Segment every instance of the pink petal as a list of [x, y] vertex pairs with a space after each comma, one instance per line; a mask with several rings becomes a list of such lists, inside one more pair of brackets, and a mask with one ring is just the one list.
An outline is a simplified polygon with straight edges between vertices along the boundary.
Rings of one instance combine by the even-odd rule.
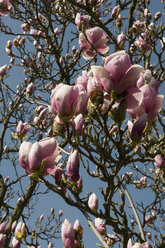
[[121, 93], [124, 91], [128, 90], [131, 86], [134, 86], [139, 77], [141, 72], [142, 72], [144, 68], [142, 66], [138, 65], [134, 65], [130, 67], [125, 74], [123, 78], [118, 85], [117, 90], [116, 88], [116, 92], [120, 94]]

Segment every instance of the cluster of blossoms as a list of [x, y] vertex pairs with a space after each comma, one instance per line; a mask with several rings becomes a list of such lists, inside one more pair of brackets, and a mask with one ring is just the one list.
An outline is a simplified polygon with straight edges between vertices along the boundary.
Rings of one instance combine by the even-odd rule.
[[76, 248], [80, 247], [80, 243], [82, 239], [83, 229], [81, 225], [80, 224], [79, 220], [76, 220], [74, 224], [74, 227], [66, 218], [62, 224], [62, 239], [64, 246], [64, 248]]
[[154, 221], [156, 218], [154, 211], [153, 213], [152, 211], [151, 215], [149, 215], [145, 216], [145, 221], [146, 225], [151, 226], [154, 222]]
[[145, 177], [141, 177], [140, 180], [135, 181], [133, 182], [135, 187], [135, 188], [142, 189], [140, 188], [145, 188], [149, 186], [147, 183], [147, 178]]
[[[33, 123], [36, 128], [40, 125], [46, 126], [47, 122], [46, 117], [49, 108], [53, 124], [51, 125], [52, 131], [48, 137], [34, 143], [24, 141], [20, 146], [19, 155], [19, 163], [28, 174], [47, 175], [54, 174], [56, 184], [60, 186], [62, 181], [65, 176], [65, 171], [61, 165], [57, 165], [59, 158], [59, 147], [55, 135], [60, 135], [63, 137], [68, 127], [72, 128], [72, 132], [75, 137], [83, 136], [84, 132], [85, 120], [86, 115], [109, 114], [116, 123], [121, 124], [124, 120], [126, 111], [133, 120], [133, 122], [129, 121], [128, 128], [130, 132], [130, 138], [134, 141], [140, 141], [147, 123], [152, 124], [161, 108], [163, 100], [163, 96], [158, 94], [159, 82], [151, 76], [151, 70], [146, 70], [141, 66], [137, 64], [133, 65], [128, 54], [123, 50], [119, 51], [107, 56], [109, 49], [109, 39], [102, 29], [98, 27], [89, 28], [89, 24], [90, 20], [89, 16], [82, 16], [78, 13], [75, 21], [80, 32], [79, 37], [79, 43], [82, 55], [86, 60], [92, 59], [98, 54], [105, 56], [103, 66], [92, 65], [89, 71], [83, 71], [81, 76], [77, 78], [74, 85], [66, 85], [62, 83], [56, 86], [52, 91], [50, 105], [46, 108], [38, 107], [36, 111], [38, 116], [34, 118]], [[82, 238], [82, 227], [77, 219], [73, 227], [66, 218], [62, 226], [62, 238], [65, 248], [75, 247], [79, 247], [79, 242]], [[79, 173], [80, 162], [78, 150], [76, 148], [70, 155], [67, 163], [66, 170], [67, 179], [72, 183], [77, 185], [80, 190], [82, 186], [82, 179]], [[104, 221], [99, 218], [95, 218], [95, 227], [100, 234], [105, 236], [107, 244], [113, 244], [118, 241], [118, 238], [109, 234], [106, 236], [106, 227]], [[16, 132], [21, 141], [25, 134], [29, 131], [30, 125], [26, 123], [19, 122]], [[145, 39], [148, 34], [147, 32], [141, 35], [135, 44], [141, 49], [149, 50], [152, 44], [147, 46]], [[93, 193], [88, 200], [88, 206], [93, 212], [98, 210], [98, 197]], [[22, 29], [25, 33], [28, 32], [35, 37], [41, 36], [44, 34], [30, 28], [30, 24], [23, 24]], [[130, 239], [127, 248], [150, 248], [148, 241], [142, 244], [138, 243], [132, 244]], [[145, 177], [134, 183], [137, 188], [148, 187]], [[121, 48], [127, 37], [123, 34], [119, 34], [117, 42]], [[113, 10], [112, 16], [119, 23], [120, 19], [119, 12], [119, 7]], [[157, 168], [164, 168], [164, 163], [158, 154], [159, 158], [155, 158]], [[25, 90], [28, 95], [32, 95], [34, 88], [33, 83], [30, 83]], [[12, 54], [12, 45], [9, 41], [6, 48], [9, 55]], [[31, 62], [31, 58], [25, 57], [22, 62], [25, 65]], [[6, 73], [6, 66], [0, 69], [0, 74], [4, 76]], [[24, 40], [16, 38], [15, 45], [20, 44]], [[132, 175], [126, 174], [124, 179], [129, 181]], [[41, 14], [40, 18], [42, 22], [47, 22]], [[15, 235], [15, 242], [19, 241], [17, 235]], [[60, 61], [62, 66], [62, 57]], [[136, 22], [135, 28], [138, 27]]]
[[[149, 70], [144, 70], [142, 66], [131, 64], [129, 56], [125, 51], [119, 51], [105, 58], [104, 67], [100, 66], [91, 66], [90, 72], [83, 71], [81, 76], [76, 79], [75, 86], [70, 86], [62, 84], [56, 86], [51, 95], [51, 112], [59, 117], [60, 121], [56, 116], [55, 122], [58, 122], [58, 126], [63, 127], [63, 132], [65, 129], [65, 123], [71, 120], [74, 133], [77, 131], [82, 135], [83, 123], [83, 117], [86, 112], [88, 105], [88, 112], [90, 113], [91, 106], [98, 109], [99, 108], [104, 113], [109, 110], [109, 107], [113, 100], [112, 95], [113, 91], [116, 95], [116, 101], [114, 106], [111, 110], [112, 119], [115, 114], [118, 116], [118, 121], [124, 121], [119, 119], [120, 115], [118, 109], [122, 108], [121, 112], [124, 112], [124, 108], [134, 121], [129, 129], [131, 132], [131, 136], [132, 140], [140, 140], [147, 123], [152, 123], [156, 117], [161, 108], [163, 100], [163, 95], [158, 95], [158, 89], [159, 85], [158, 81], [153, 78]], [[117, 105], [119, 106], [117, 110]]]
[[[25, 238], [26, 236], [25, 223], [19, 222], [18, 225], [16, 221], [14, 222], [13, 222], [11, 230], [12, 234], [13, 233], [12, 246], [14, 248], [19, 248], [21, 243], [21, 239]], [[4, 243], [5, 243], [6, 236], [7, 226], [6, 222], [4, 222], [0, 224], [0, 247], [3, 248]]]

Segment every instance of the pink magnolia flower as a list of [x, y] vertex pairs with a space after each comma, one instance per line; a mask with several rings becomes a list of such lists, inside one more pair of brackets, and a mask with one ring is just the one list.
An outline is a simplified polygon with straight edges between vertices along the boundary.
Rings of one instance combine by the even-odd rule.
[[106, 232], [106, 227], [104, 221], [100, 218], [95, 218], [95, 226], [98, 232], [102, 235], [104, 235]]
[[20, 238], [21, 238], [25, 237], [26, 233], [25, 227], [25, 223], [22, 223], [21, 220], [17, 226], [16, 225], [15, 232], [15, 237], [19, 239]]
[[141, 243], [143, 244], [137, 243], [136, 242], [133, 246], [130, 238], [128, 241], [127, 248], [150, 248], [150, 244], [147, 242]]
[[9, 148], [8, 145], [5, 145], [3, 151], [5, 153], [7, 153]]
[[34, 84], [31, 82], [26, 88], [26, 93], [30, 95], [32, 95], [32, 94], [34, 91]]
[[84, 123], [84, 119], [82, 114], [80, 114], [76, 116], [72, 121], [72, 129], [74, 134], [82, 135], [83, 131]]
[[86, 92], [83, 86], [79, 84], [78, 83], [75, 87], [74, 85], [74, 89], [78, 92], [77, 100], [75, 102], [75, 115], [77, 115], [81, 113], [83, 114], [85, 111], [87, 107], [88, 97]]
[[131, 132], [131, 136], [130, 134], [132, 140], [138, 142], [141, 140], [143, 133], [144, 130], [146, 126], [147, 120], [147, 115], [145, 114], [143, 115], [133, 124]]
[[52, 90], [51, 101], [51, 107], [53, 112], [59, 115], [60, 118], [68, 120], [72, 118], [74, 114], [76, 102], [78, 98], [78, 94], [79, 94], [78, 88], [75, 87], [77, 86], [73, 86], [65, 85], [61, 83], [62, 84], [57, 85], [53, 91]]
[[155, 166], [158, 168], [165, 168], [165, 161], [163, 157], [159, 154], [155, 156]]
[[61, 236], [62, 234], [62, 240], [64, 244], [64, 248], [72, 248], [70, 247], [74, 248], [76, 243], [75, 234], [75, 230], [74, 230], [72, 225], [66, 218], [62, 224], [62, 231]]
[[103, 92], [103, 88], [99, 83], [96, 77], [93, 77], [91, 73], [91, 75], [89, 74], [90, 75], [88, 79], [87, 89], [87, 93], [90, 98], [91, 94], [91, 93], [95, 91], [96, 89]]
[[105, 239], [106, 239], [107, 244], [111, 246], [112, 245], [119, 241], [119, 238], [113, 234], [108, 234]]
[[115, 6], [112, 10], [112, 13], [111, 14], [113, 18], [118, 18], [116, 17], [120, 14], [119, 13], [121, 10], [119, 5]]
[[80, 47], [83, 51], [83, 55], [84, 59], [88, 60], [94, 58], [95, 55], [99, 53], [104, 54], [108, 52], [109, 51], [108, 42], [109, 41], [107, 36], [103, 31], [102, 29], [98, 27], [93, 27], [95, 28], [88, 29], [85, 31], [85, 35], [81, 32], [79, 36], [79, 43]]
[[5, 76], [7, 72], [7, 64], [0, 67], [0, 76]]
[[126, 97], [127, 105], [127, 111], [132, 117], [137, 119], [141, 117], [142, 115], [146, 114], [148, 123], [149, 122], [152, 122], [157, 115], [161, 109], [164, 97], [163, 95], [157, 95], [157, 86], [155, 90], [155, 85], [152, 85], [151, 83], [149, 84], [143, 85], [143, 86], [138, 89], [139, 88], [133, 88], [131, 89]]
[[145, 83], [146, 85], [146, 81], [148, 83], [151, 81], [152, 77], [151, 71], [147, 69], [147, 70], [142, 71], [138, 80], [136, 84], [138, 88], [142, 87]]
[[116, 52], [107, 57], [106, 56], [104, 67], [107, 71], [108, 72], [110, 77], [110, 81], [108, 89], [108, 92], [112, 90], [113, 90], [117, 93], [120, 94], [123, 92], [128, 91], [128, 89], [135, 85], [139, 77], [141, 72], [143, 71], [143, 67], [139, 65], [132, 65], [128, 54], [127, 55], [125, 51], [118, 51], [120, 52]]
[[144, 242], [143, 244], [142, 242], [142, 247], [145, 248], [151, 248], [150, 244], [148, 242]]
[[84, 28], [88, 28], [88, 25], [91, 18], [89, 15], [82, 15], [79, 13], [78, 12], [75, 18], [75, 23], [80, 30], [84, 25]]
[[95, 193], [94, 193], [92, 194], [91, 194], [88, 200], [88, 205], [91, 210], [97, 210], [98, 208], [98, 199]]
[[79, 85], [79, 84], [83, 86], [86, 91], [87, 91], [87, 85], [89, 76], [88, 75], [87, 71], [82, 71], [82, 75], [77, 78], [75, 84], [75, 85]]
[[7, 229], [7, 227], [6, 222], [2, 222], [0, 225], [0, 233], [5, 233]]
[[64, 176], [64, 170], [60, 167], [56, 167], [55, 174], [55, 180], [56, 184], [60, 184], [62, 177], [63, 174]]
[[0, 247], [4, 248], [3, 247], [5, 242], [6, 236], [6, 234], [0, 234]]
[[0, 0], [0, 15], [4, 15], [7, 16], [9, 11], [10, 11], [12, 6], [9, 1], [10, 0]]
[[25, 122], [26, 123], [22, 123], [22, 121], [19, 121], [17, 128], [16, 127], [16, 132], [22, 136], [23, 138], [25, 135], [29, 130], [31, 126], [27, 123]]
[[67, 177], [68, 177], [70, 181], [78, 181], [80, 176], [79, 173], [79, 168], [80, 164], [78, 152], [76, 149], [69, 157], [66, 168], [67, 172]]
[[58, 145], [56, 140], [57, 139], [48, 137], [32, 144], [29, 142], [24, 141], [21, 145], [19, 151], [19, 161], [20, 165], [24, 168], [27, 173], [31, 173], [35, 171], [35, 170], [39, 170], [43, 159], [44, 163], [43, 175], [48, 175], [54, 173], [56, 169], [56, 161], [58, 150]]
[[124, 47], [123, 46], [126, 41], [127, 37], [122, 33], [118, 35], [117, 39], [117, 43], [120, 47]]
[[73, 229], [75, 230], [76, 234], [78, 234], [82, 240], [83, 228], [81, 225], [79, 220], [77, 219], [74, 224]]
[[20, 241], [18, 240], [14, 237], [12, 240], [12, 247], [15, 248], [19, 248], [20, 246]]

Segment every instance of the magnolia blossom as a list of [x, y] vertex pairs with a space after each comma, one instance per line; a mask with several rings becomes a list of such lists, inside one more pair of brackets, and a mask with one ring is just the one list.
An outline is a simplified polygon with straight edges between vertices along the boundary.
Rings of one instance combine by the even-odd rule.
[[23, 138], [25, 135], [29, 130], [31, 126], [27, 123], [22, 123], [22, 121], [19, 121], [18, 126], [17, 124], [16, 132], [22, 136]]
[[107, 92], [113, 90], [117, 93], [120, 94], [123, 92], [127, 91], [133, 86], [135, 86], [136, 82], [137, 81], [139, 77], [141, 72], [143, 71], [143, 67], [139, 65], [132, 65], [130, 59], [129, 55], [124, 51], [118, 51], [120, 52], [116, 52], [107, 57], [106, 56], [104, 67], [107, 71], [110, 77], [110, 79]]
[[87, 105], [88, 97], [86, 92], [83, 86], [78, 84], [79, 85], [77, 85], [74, 87], [76, 91], [77, 89], [78, 94], [77, 99], [75, 103], [75, 115], [77, 115], [81, 113], [83, 114], [85, 112]]
[[88, 205], [91, 210], [97, 210], [98, 208], [98, 199], [95, 193], [94, 193], [92, 194], [91, 194], [88, 200]]
[[84, 119], [82, 114], [80, 114], [76, 116], [72, 121], [72, 129], [74, 134], [76, 134], [81, 135], [83, 132], [84, 123]]
[[22, 223], [21, 220], [17, 226], [16, 225], [15, 232], [15, 237], [17, 238], [21, 238], [25, 237], [26, 232], [25, 227], [25, 223]]
[[19, 161], [20, 165], [24, 168], [27, 173], [31, 173], [35, 171], [35, 170], [39, 170], [41, 165], [41, 162], [44, 161], [44, 166], [43, 173], [44, 175], [48, 175], [54, 173], [56, 169], [56, 162], [58, 151], [58, 145], [56, 139], [47, 137], [48, 138], [43, 139], [38, 142], [36, 142], [33, 144], [29, 142], [24, 141], [21, 145], [19, 151]]
[[6, 236], [6, 234], [4, 234], [0, 233], [0, 247], [4, 248], [3, 247], [3, 246], [5, 242]]
[[78, 88], [73, 86], [65, 85], [61, 83], [62, 84], [57, 85], [53, 91], [52, 90], [51, 101], [51, 107], [53, 112], [59, 115], [62, 120], [65, 118], [68, 120], [72, 118], [75, 110], [76, 100], [77, 102], [79, 92]]
[[74, 248], [76, 243], [75, 234], [75, 230], [74, 230], [72, 225], [66, 218], [62, 224], [62, 231], [61, 236], [62, 234], [62, 240], [64, 244], [64, 248], [72, 248], [70, 247]]
[[106, 227], [104, 221], [100, 218], [95, 218], [95, 226], [98, 232], [102, 235], [104, 235], [106, 231]]
[[150, 70], [147, 69], [147, 70], [142, 71], [138, 80], [136, 83], [137, 87], [139, 88], [143, 86], [145, 84], [150, 82], [152, 78], [152, 74]]
[[32, 94], [34, 91], [34, 84], [31, 82], [26, 88], [26, 93], [30, 95], [32, 95]]
[[78, 85], [79, 85], [79, 84], [83, 86], [86, 91], [87, 91], [88, 77], [89, 79], [88, 72], [84, 70], [83, 72], [82, 70], [82, 75], [77, 78], [75, 84]]
[[19, 248], [20, 246], [20, 241], [18, 240], [14, 237], [12, 240], [12, 247], [15, 248]]
[[77, 219], [74, 224], [73, 229], [75, 230], [76, 234], [78, 234], [82, 240], [83, 228], [81, 225], [79, 220]]
[[79, 13], [77, 13], [75, 19], [75, 23], [80, 30], [83, 26], [86, 28], [88, 27], [89, 22], [91, 18], [89, 15], [82, 15]]
[[[92, 77], [93, 81], [94, 80], [96, 85], [98, 85], [97, 88], [103, 89], [107, 92], [110, 92], [110, 82], [111, 80], [109, 74], [105, 68], [101, 66], [91, 66], [91, 69], [89, 73], [88, 72], [88, 76]], [[88, 81], [87, 90], [89, 87], [89, 79]]]
[[12, 6], [9, 1], [10, 0], [0, 0], [0, 15], [2, 15], [7, 16], [9, 11], [10, 11]]
[[7, 64], [0, 67], [0, 76], [5, 76], [7, 72]]
[[78, 152], [76, 149], [70, 156], [68, 160], [66, 168], [67, 170], [67, 177], [68, 177], [70, 181], [78, 181], [80, 176], [79, 173], [79, 167], [80, 165]]
[[150, 244], [147, 242], [141, 243], [143, 244], [137, 243], [136, 242], [133, 246], [130, 238], [128, 241], [127, 248], [150, 248]]
[[165, 159], [159, 154], [155, 156], [155, 166], [158, 168], [165, 168]]
[[137, 119], [141, 117], [145, 114], [146, 114], [148, 123], [149, 122], [152, 122], [155, 117], [156, 117], [158, 113], [161, 109], [164, 97], [163, 95], [157, 95], [157, 86], [155, 89], [155, 85], [150, 83], [150, 84], [143, 85], [142, 87], [138, 88], [133, 88], [131, 89], [126, 97], [127, 103], [127, 111], [132, 117]]
[[64, 170], [60, 167], [56, 167], [55, 174], [55, 180], [56, 184], [59, 184], [61, 182], [62, 176], [63, 174], [64, 176]]
[[6, 222], [2, 222], [0, 225], [0, 233], [5, 233], [7, 229], [7, 227]]
[[81, 32], [79, 36], [79, 43], [80, 47], [83, 51], [83, 55], [84, 59], [89, 60], [87, 59], [92, 59], [95, 55], [99, 53], [104, 54], [108, 52], [109, 51], [108, 42], [109, 41], [107, 36], [103, 31], [102, 29], [98, 27], [93, 27], [95, 28], [88, 29], [85, 31], [85, 35]]
[[127, 37], [122, 33], [118, 35], [117, 39], [117, 43], [121, 48], [123, 46], [126, 41]]

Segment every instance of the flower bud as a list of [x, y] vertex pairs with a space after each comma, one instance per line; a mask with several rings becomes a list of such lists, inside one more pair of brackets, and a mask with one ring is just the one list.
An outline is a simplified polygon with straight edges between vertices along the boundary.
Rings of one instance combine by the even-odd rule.
[[42, 222], [44, 217], [44, 215], [43, 213], [40, 217], [40, 222]]
[[72, 121], [72, 129], [74, 134], [76, 134], [81, 135], [83, 133], [84, 123], [84, 119], [82, 114], [80, 114], [76, 116]]
[[26, 236], [25, 223], [19, 222], [19, 223], [16, 227], [15, 231], [15, 235], [16, 239], [20, 239]]
[[161, 12], [157, 12], [154, 17], [155, 20], [158, 20], [162, 15], [162, 13]]
[[120, 6], [118, 6], [120, 5], [116, 6], [112, 9], [112, 13], [111, 14], [112, 18], [116, 19], [118, 16], [120, 12]]
[[7, 73], [7, 64], [0, 67], [0, 77], [4, 77]]
[[56, 167], [55, 173], [54, 178], [55, 176], [55, 181], [57, 185], [60, 184], [62, 177], [63, 174], [64, 176], [64, 170], [62, 168], [58, 167]]
[[7, 229], [7, 227], [6, 222], [2, 222], [0, 225], [0, 233], [5, 233]]
[[70, 223], [66, 218], [62, 224], [62, 231], [61, 236], [62, 234], [62, 240], [64, 244], [64, 247], [66, 248], [75, 247], [75, 230], [73, 228], [71, 223]]
[[12, 248], [19, 248], [20, 246], [20, 241], [18, 240], [14, 237], [12, 240]]
[[96, 210], [97, 212], [98, 206], [98, 199], [95, 193], [91, 194], [88, 200], [88, 205], [91, 210]]
[[16, 129], [17, 134], [18, 134], [22, 137], [24, 137], [29, 130], [31, 126], [27, 123], [22, 123], [22, 121], [19, 121], [18, 125]]
[[100, 218], [95, 218], [95, 226], [97, 230], [101, 235], [105, 235], [106, 231], [106, 227], [104, 221]]
[[5, 244], [6, 234], [0, 234], [0, 248], [1, 246], [3, 248], [4, 242]]
[[5, 144], [3, 152], [6, 153], [8, 152], [9, 147], [6, 145]]
[[12, 232], [14, 232], [17, 224], [17, 221], [14, 221], [11, 228]]
[[159, 154], [160, 155], [156, 155], [155, 158], [155, 166], [158, 168], [165, 168], [165, 161], [161, 155]]
[[70, 156], [68, 160], [66, 168], [67, 172], [67, 177], [68, 177], [70, 181], [78, 181], [80, 176], [79, 173], [79, 167], [80, 165], [78, 152], [76, 149]]
[[122, 33], [118, 35], [117, 39], [117, 43], [121, 49], [122, 48], [124, 47], [124, 43], [125, 43], [127, 38], [126, 37], [123, 33]]
[[31, 82], [26, 88], [26, 92], [28, 95], [32, 95], [32, 94], [34, 91], [34, 84]]
[[83, 228], [80, 224], [79, 220], [77, 219], [74, 224], [73, 228], [75, 231], [78, 236], [79, 234], [80, 240], [82, 240]]
[[53, 216], [55, 209], [54, 208], [51, 208], [51, 213]]
[[60, 216], [62, 216], [63, 215], [63, 211], [61, 209], [58, 214]]

